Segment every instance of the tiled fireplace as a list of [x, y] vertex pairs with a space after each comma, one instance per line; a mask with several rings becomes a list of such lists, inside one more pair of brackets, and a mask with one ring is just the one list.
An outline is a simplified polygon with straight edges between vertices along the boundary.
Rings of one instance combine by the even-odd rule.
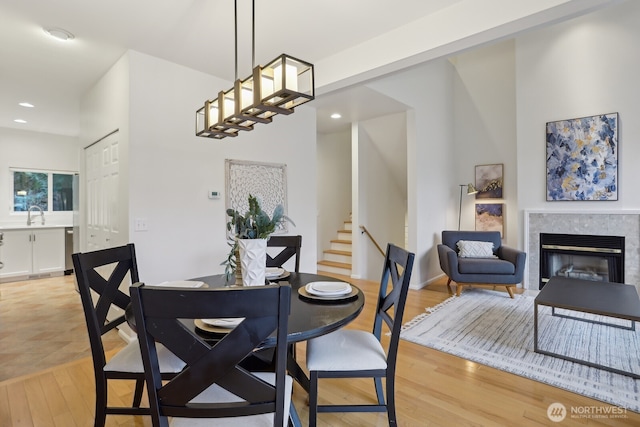
[[541, 264], [545, 262], [541, 258], [541, 234], [551, 234], [552, 236], [565, 235], [577, 236], [578, 241], [582, 240], [581, 236], [595, 238], [598, 243], [611, 240], [612, 236], [617, 236], [618, 241], [622, 240], [624, 256], [623, 273], [624, 283], [640, 285], [640, 211], [628, 211], [623, 210], [607, 212], [588, 212], [590, 213], [567, 211], [560, 212], [546, 211], [525, 211], [524, 220], [524, 246], [527, 253], [528, 265], [523, 283], [525, 289], [538, 290], [545, 278], [541, 276]]

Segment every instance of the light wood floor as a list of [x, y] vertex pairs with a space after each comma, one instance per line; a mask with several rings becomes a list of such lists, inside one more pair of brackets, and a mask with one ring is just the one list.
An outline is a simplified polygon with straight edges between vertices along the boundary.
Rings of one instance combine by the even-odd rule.
[[[51, 426], [68, 427], [93, 425], [94, 396], [92, 366], [79, 297], [74, 288], [73, 277], [68, 277], [0, 284], [0, 427], [35, 426]], [[561, 424], [552, 423], [546, 416], [548, 406], [555, 401], [568, 407], [601, 407], [605, 405], [600, 402], [411, 343], [402, 341], [400, 345], [396, 395], [399, 426], [531, 426], [550, 425], [611, 426], [640, 425], [640, 415], [629, 411], [624, 419], [566, 419]], [[373, 400], [371, 380], [325, 380], [321, 384], [320, 399], [328, 402]], [[448, 297], [443, 281], [418, 291], [410, 290], [404, 321], [408, 320]], [[319, 426], [387, 426], [384, 414], [319, 414]], [[377, 284], [355, 281], [365, 292], [368, 303], [363, 313], [349, 327], [369, 330], [373, 315]], [[149, 417], [107, 416], [107, 426], [150, 426]], [[132, 386], [120, 380], [110, 390], [110, 400], [130, 402]], [[294, 402], [303, 422], [307, 422], [306, 394], [297, 385], [294, 394]], [[114, 334], [108, 341], [114, 350], [124, 343]], [[304, 367], [304, 345], [298, 345], [298, 354]]]

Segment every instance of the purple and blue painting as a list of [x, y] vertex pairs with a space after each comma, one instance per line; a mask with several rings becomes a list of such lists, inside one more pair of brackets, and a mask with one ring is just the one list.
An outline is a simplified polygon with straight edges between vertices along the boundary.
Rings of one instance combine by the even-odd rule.
[[618, 113], [599, 115], [546, 123], [547, 201], [581, 200], [596, 201], [618, 200]]
[[504, 217], [503, 212], [504, 204], [479, 204], [481, 203], [475, 205], [475, 229], [478, 231], [499, 231], [504, 238]]

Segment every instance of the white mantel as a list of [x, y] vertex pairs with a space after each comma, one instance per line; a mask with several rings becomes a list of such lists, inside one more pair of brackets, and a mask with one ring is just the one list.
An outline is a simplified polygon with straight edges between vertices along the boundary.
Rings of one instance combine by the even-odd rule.
[[539, 286], [539, 233], [554, 233], [604, 235], [625, 236], [625, 283], [636, 285], [640, 284], [640, 210], [612, 210], [594, 211], [564, 210], [560, 211], [542, 210], [524, 210], [524, 247], [527, 253], [527, 265], [523, 281], [523, 288], [537, 290]]

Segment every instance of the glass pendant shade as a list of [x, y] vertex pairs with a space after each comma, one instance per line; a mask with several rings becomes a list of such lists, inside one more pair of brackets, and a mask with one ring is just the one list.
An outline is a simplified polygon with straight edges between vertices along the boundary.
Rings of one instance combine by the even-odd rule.
[[[278, 113], [290, 114], [295, 107], [314, 99], [314, 84], [313, 65], [289, 56], [282, 54], [264, 67], [260, 67], [260, 106], [265, 109], [269, 109]], [[286, 112], [281, 110], [290, 110]]]

